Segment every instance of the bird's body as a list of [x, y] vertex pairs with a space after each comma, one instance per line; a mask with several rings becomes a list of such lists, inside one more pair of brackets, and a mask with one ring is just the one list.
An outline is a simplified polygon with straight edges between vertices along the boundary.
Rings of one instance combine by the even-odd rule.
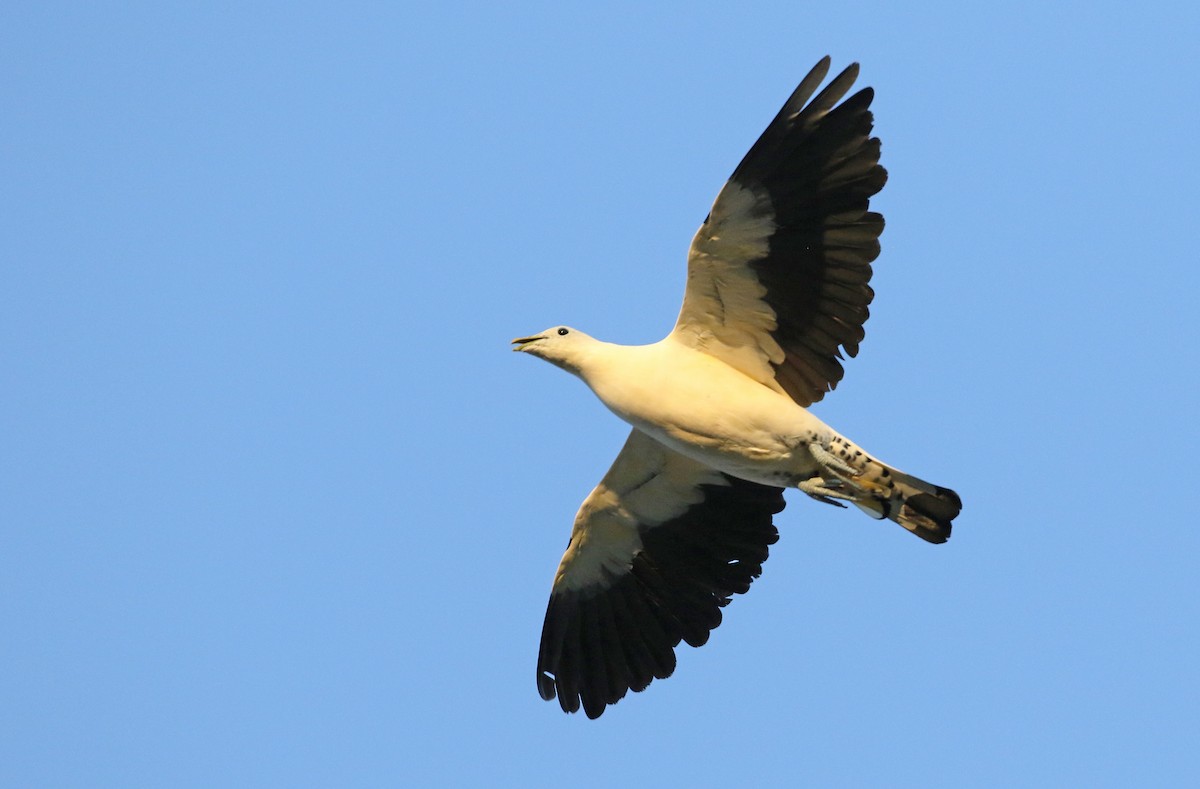
[[828, 446], [835, 434], [828, 426], [786, 396], [767, 387], [712, 356], [679, 343], [673, 336], [656, 343], [642, 346], [621, 346], [585, 338], [576, 341], [588, 347], [578, 375], [607, 407], [626, 422], [679, 453], [728, 474], [767, 485], [792, 486], [815, 475], [819, 466], [807, 448], [815, 440]]
[[827, 504], [853, 504], [874, 518], [891, 520], [930, 543], [944, 543], [962, 506], [956, 493], [886, 466], [807, 411], [840, 381], [842, 353], [856, 355], [872, 298], [871, 263], [878, 255], [883, 219], [868, 206], [886, 180], [869, 106], [874, 93], [868, 87], [841, 102], [858, 74], [853, 64], [817, 93], [830, 65], [827, 57], [810, 72], [735, 170], [691, 243], [684, 303], [673, 330], [660, 342], [632, 347], [605, 343], [564, 325], [513, 341], [517, 348], [579, 376], [609, 409], [633, 428], [611, 468], [581, 506], [552, 587], [538, 659], [538, 691], [570, 713], [582, 708], [593, 718], [624, 696], [674, 672], [677, 643], [705, 644], [732, 595], [746, 592], [779, 535], [771, 517], [784, 508], [782, 489], [795, 488]]

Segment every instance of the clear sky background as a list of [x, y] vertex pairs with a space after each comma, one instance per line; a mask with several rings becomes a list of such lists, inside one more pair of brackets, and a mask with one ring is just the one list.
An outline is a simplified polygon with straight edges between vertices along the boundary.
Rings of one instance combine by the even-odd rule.
[[[1200, 721], [1197, 343], [1200, 14], [1194, 3], [536, 3], [140, 4], [9, 2], [0, 16], [0, 786], [830, 786], [1196, 785]], [[607, 468], [628, 431], [578, 381], [542, 362], [509, 353], [508, 339], [563, 322], [619, 343], [655, 342], [671, 328], [681, 298], [687, 244], [726, 177], [805, 72], [824, 54], [862, 63], [891, 180], [875, 203], [887, 219], [866, 343], [817, 414], [888, 462], [959, 491], [966, 505], [950, 544], [931, 547], [895, 527], [790, 494], [764, 574], [702, 649], [681, 648], [677, 673], [591, 721], [540, 701], [534, 686], [536, 649], [549, 586], [578, 504]]]

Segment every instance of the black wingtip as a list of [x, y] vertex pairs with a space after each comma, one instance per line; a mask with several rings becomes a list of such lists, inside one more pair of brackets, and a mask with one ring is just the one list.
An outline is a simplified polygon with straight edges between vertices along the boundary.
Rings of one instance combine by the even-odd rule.
[[539, 694], [543, 700], [550, 701], [554, 699], [556, 695], [555, 682], [554, 678], [547, 673], [539, 669], [537, 676], [537, 685]]

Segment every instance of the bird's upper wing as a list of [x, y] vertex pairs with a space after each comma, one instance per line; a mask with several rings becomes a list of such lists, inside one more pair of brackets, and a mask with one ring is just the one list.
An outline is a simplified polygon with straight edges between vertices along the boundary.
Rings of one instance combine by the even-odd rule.
[[563, 711], [574, 712], [581, 707], [593, 719], [631, 690], [642, 691], [655, 678], [665, 678], [675, 670], [674, 647], [682, 640], [700, 647], [721, 621], [721, 611], [733, 594], [747, 592], [778, 536], [771, 516], [785, 507], [781, 489], [733, 478], [680, 455], [635, 429], [602, 481], [584, 501], [576, 517], [570, 542], [557, 570], [545, 618], [537, 666], [537, 686], [544, 700], [558, 698]]
[[882, 216], [868, 211], [869, 198], [883, 187], [887, 172], [879, 165], [880, 141], [872, 137], [871, 88], [865, 88], [835, 107], [857, 78], [858, 65], [852, 64], [809, 101], [828, 72], [828, 56], [808, 74], [733, 173], [692, 242], [685, 299], [672, 337], [715, 356], [805, 406], [821, 399], [843, 377], [840, 349], [855, 357], [873, 294], [869, 284], [883, 226]]

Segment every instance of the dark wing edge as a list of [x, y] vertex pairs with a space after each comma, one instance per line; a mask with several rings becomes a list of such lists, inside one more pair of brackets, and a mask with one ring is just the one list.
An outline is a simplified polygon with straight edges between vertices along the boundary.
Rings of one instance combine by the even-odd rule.
[[[698, 499], [679, 514], [658, 524], [638, 523], [639, 544], [621, 564], [607, 566], [597, 579], [579, 588], [563, 582], [562, 568], [547, 606], [537, 664], [537, 684], [540, 695], [547, 701], [557, 698], [563, 711], [573, 713], [582, 708], [589, 718], [596, 718], [631, 691], [642, 692], [655, 679], [670, 677], [676, 666], [675, 648], [681, 640], [696, 648], [704, 644], [722, 620], [722, 610], [735, 594], [746, 593], [768, 557], [768, 549], [779, 537], [771, 517], [784, 508], [783, 490], [711, 472], [706, 477], [720, 481], [697, 486]], [[578, 527], [572, 541], [581, 536]]]
[[732, 174], [731, 181], [756, 192], [766, 190], [775, 223], [767, 256], [749, 262], [767, 292], [763, 299], [775, 312], [778, 325], [771, 334], [786, 354], [782, 362], [772, 362], [778, 384], [804, 407], [823, 398], [843, 377], [842, 352], [856, 357], [874, 294], [869, 284], [884, 224], [881, 214], [869, 211], [869, 199], [883, 188], [888, 175], [880, 163], [880, 141], [873, 134], [872, 88], [864, 88], [839, 104], [858, 76], [858, 64], [851, 64], [809, 101], [829, 69], [827, 56], [808, 74]]

